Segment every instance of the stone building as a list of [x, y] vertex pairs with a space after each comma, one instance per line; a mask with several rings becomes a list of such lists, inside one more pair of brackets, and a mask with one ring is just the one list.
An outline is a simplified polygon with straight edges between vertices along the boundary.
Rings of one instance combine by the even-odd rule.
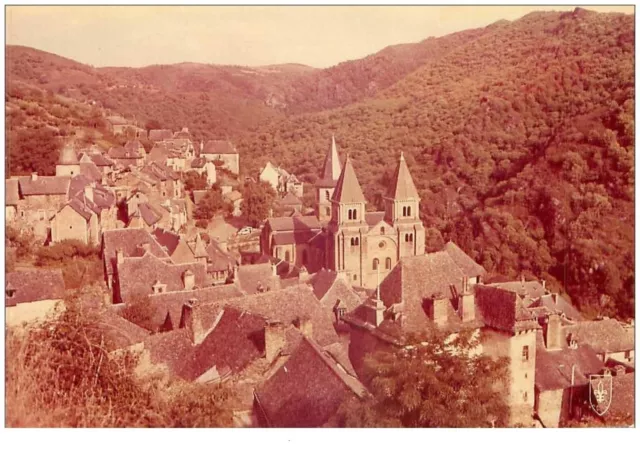
[[300, 198], [303, 194], [303, 184], [295, 175], [291, 174], [284, 169], [269, 162], [265, 166], [261, 171], [259, 175], [259, 180], [269, 183], [277, 194], [283, 195], [289, 193], [290, 193]]
[[239, 174], [239, 153], [230, 141], [220, 140], [209, 140], [205, 144], [201, 142], [201, 148], [199, 157], [204, 158], [209, 161], [213, 162], [217, 161], [221, 162], [221, 167], [226, 169], [233, 174]]
[[337, 151], [335, 136], [332, 136], [331, 142], [322, 168], [322, 172], [319, 179], [315, 182], [316, 192], [316, 216], [320, 221], [325, 222], [331, 220], [331, 210], [332, 206], [331, 202], [333, 194], [342, 170], [342, 163]]
[[217, 181], [217, 172], [216, 167], [214, 163], [203, 158], [199, 157], [194, 159], [190, 163], [190, 168], [186, 170], [198, 173], [196, 174], [200, 175], [206, 174], [206, 181], [208, 187], [212, 187]]
[[56, 176], [68, 176], [73, 177], [80, 174], [80, 163], [77, 155], [72, 145], [67, 144], [62, 149], [58, 163], [56, 165]]
[[63, 302], [65, 287], [61, 269], [51, 270], [39, 269], [6, 273], [5, 299], [6, 326], [19, 326], [24, 323], [29, 323], [43, 320], [49, 315], [53, 313], [57, 306], [65, 306]]
[[19, 186], [19, 194], [20, 198], [17, 205], [17, 216], [16, 221], [23, 228], [29, 229], [37, 239], [45, 240], [49, 237], [50, 227], [50, 219], [66, 204], [71, 180], [70, 176], [39, 176], [35, 173], [28, 177], [22, 177], [18, 178]]
[[341, 273], [345, 273], [353, 285], [369, 288], [377, 287], [379, 270], [383, 277], [392, 270], [401, 258], [423, 254], [425, 250], [425, 241], [424, 228], [419, 216], [419, 195], [411, 177], [403, 155], [401, 155], [391, 185], [385, 198], [385, 212], [365, 212], [366, 201], [351, 162], [348, 157], [331, 198], [331, 218], [327, 226], [326, 268]]

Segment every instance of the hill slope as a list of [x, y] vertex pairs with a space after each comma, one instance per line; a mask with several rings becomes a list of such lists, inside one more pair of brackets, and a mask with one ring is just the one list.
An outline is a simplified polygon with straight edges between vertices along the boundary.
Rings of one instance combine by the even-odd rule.
[[634, 154], [634, 25], [632, 16], [594, 13], [579, 9], [572, 13], [533, 13], [515, 22], [495, 24], [488, 32], [430, 62], [371, 99], [337, 110], [301, 115], [271, 123], [244, 137], [238, 145], [249, 171], [255, 170], [269, 158], [313, 183], [329, 138], [335, 131], [341, 151], [351, 155], [370, 205], [380, 207], [382, 194], [400, 151], [405, 151], [422, 198], [422, 211], [432, 242], [450, 238], [479, 259], [488, 270], [513, 277], [523, 273], [559, 280], [584, 310], [622, 316], [633, 316]]

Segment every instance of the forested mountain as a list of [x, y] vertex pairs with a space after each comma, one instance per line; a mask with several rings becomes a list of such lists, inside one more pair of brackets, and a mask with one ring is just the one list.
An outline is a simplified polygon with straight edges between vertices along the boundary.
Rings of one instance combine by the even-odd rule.
[[96, 69], [28, 48], [7, 47], [7, 83], [27, 84], [137, 117], [141, 121], [152, 119], [175, 129], [188, 126], [197, 139], [229, 136], [241, 151], [243, 172], [254, 174], [268, 160], [281, 164], [310, 184], [315, 181], [332, 132], [342, 152], [351, 156], [371, 209], [380, 207], [385, 188], [400, 152], [404, 151], [422, 198], [421, 206], [431, 249], [451, 238], [493, 273], [515, 278], [522, 274], [547, 278], [552, 286], [563, 287], [587, 314], [633, 316], [634, 294], [634, 19], [630, 15], [600, 14], [578, 9], [568, 13], [533, 13], [513, 22], [502, 21], [487, 27], [412, 44], [391, 47], [369, 57], [322, 70], [293, 65], [256, 68], [183, 64], [132, 69]]
[[584, 311], [633, 316], [634, 256], [634, 17], [616, 14], [599, 14], [579, 9], [571, 13], [531, 13], [516, 22], [494, 24], [486, 33], [425, 65], [373, 98], [341, 109], [297, 116], [272, 123], [242, 138], [238, 145], [247, 169], [254, 170], [270, 158], [311, 182], [315, 179], [331, 134], [335, 132], [340, 149], [351, 156], [371, 207], [381, 207], [382, 196], [400, 151], [405, 152], [422, 198], [422, 213], [432, 241], [452, 239], [492, 272], [514, 277], [524, 274], [558, 279]]

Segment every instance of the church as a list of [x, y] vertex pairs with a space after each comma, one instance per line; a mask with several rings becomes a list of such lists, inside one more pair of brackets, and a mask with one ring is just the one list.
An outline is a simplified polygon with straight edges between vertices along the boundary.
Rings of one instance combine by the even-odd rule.
[[[419, 196], [403, 155], [401, 154], [385, 198], [385, 211], [366, 212], [367, 203], [353, 167], [351, 159], [341, 160], [333, 136], [316, 187], [315, 216], [300, 218], [270, 218], [265, 225], [261, 239], [262, 251], [267, 254], [283, 259], [299, 267], [304, 266], [310, 273], [325, 268], [341, 274], [354, 286], [371, 289], [376, 287], [402, 258], [425, 254], [425, 231], [419, 216]], [[283, 224], [283, 219], [291, 219], [291, 224]], [[281, 247], [280, 241], [287, 243]]]

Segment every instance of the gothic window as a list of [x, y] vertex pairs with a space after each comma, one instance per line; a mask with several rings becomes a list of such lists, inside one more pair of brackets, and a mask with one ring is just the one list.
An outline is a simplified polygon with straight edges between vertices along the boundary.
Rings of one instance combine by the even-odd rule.
[[385, 269], [390, 270], [392, 262], [390, 257], [387, 257], [385, 261]]
[[373, 269], [376, 270], [378, 268], [379, 260], [378, 258], [374, 258], [373, 261]]
[[522, 353], [522, 360], [524, 361], [528, 361], [529, 359], [529, 347], [527, 346], [523, 346]]

